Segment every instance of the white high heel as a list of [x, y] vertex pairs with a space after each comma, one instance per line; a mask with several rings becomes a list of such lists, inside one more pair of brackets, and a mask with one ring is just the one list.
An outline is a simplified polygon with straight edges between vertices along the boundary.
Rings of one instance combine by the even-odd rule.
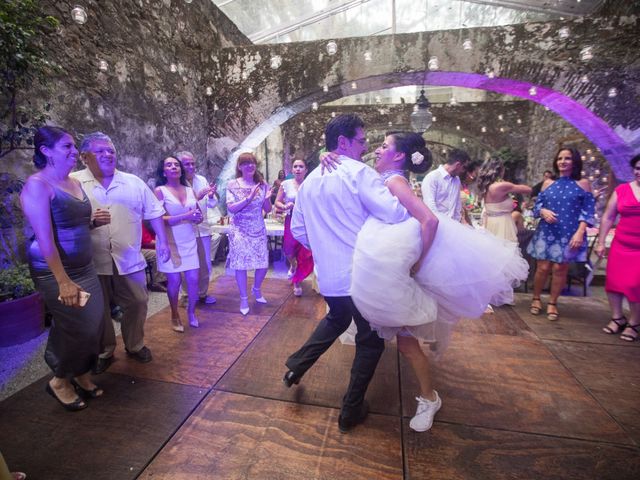
[[267, 301], [262, 294], [260, 289], [252, 288], [253, 295], [255, 296], [255, 299], [257, 303], [265, 304], [269, 303]]
[[248, 304], [248, 297], [244, 296], [240, 296], [240, 310], [241, 314], [246, 316], [249, 312], [250, 310]]

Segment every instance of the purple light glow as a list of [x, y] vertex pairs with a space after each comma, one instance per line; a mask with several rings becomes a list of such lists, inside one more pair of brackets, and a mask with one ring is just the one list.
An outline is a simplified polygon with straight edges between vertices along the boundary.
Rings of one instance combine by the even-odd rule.
[[[602, 119], [578, 102], [556, 91], [526, 82], [502, 78], [489, 78], [485, 75], [459, 72], [427, 72], [425, 79], [426, 85], [453, 86], [480, 89], [524, 98], [547, 107], [566, 120], [585, 135], [590, 141], [600, 149], [602, 154], [610, 164], [617, 178], [621, 180], [631, 180], [631, 172], [628, 166], [628, 160], [633, 154], [632, 150]], [[534, 85], [538, 91], [534, 97], [529, 94], [529, 90]]]
[[[414, 85], [456, 86], [483, 90], [520, 97], [545, 106], [566, 120], [585, 135], [600, 151], [610, 165], [616, 177], [622, 181], [629, 181], [633, 175], [627, 161], [634, 155], [631, 147], [613, 131], [611, 127], [599, 117], [578, 102], [556, 91], [526, 82], [503, 78], [491, 78], [487, 75], [472, 73], [437, 71], [417, 71], [401, 73], [394, 72], [368, 77], [348, 80], [341, 85], [335, 85], [334, 91], [342, 90], [342, 97], [352, 95], [351, 83], [357, 81], [358, 93], [362, 93], [401, 86]], [[255, 149], [275, 128], [300, 112], [307, 111], [314, 101], [321, 102], [328, 98], [320, 93], [296, 99], [289, 104], [276, 109], [273, 115], [250, 133], [242, 142], [238, 149]], [[529, 91], [532, 86], [537, 90], [535, 96], [530, 95]]]

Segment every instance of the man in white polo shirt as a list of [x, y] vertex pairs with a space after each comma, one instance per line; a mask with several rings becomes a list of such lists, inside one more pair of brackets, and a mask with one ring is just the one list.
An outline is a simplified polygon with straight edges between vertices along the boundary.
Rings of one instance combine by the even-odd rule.
[[351, 273], [356, 238], [366, 219], [372, 215], [388, 223], [396, 223], [408, 218], [407, 211], [389, 191], [378, 174], [360, 160], [367, 148], [363, 121], [355, 115], [340, 115], [330, 121], [325, 131], [327, 149], [339, 155], [341, 167], [323, 175], [318, 167], [306, 178], [298, 193], [291, 222], [291, 230], [294, 237], [313, 252], [320, 292], [329, 306], [329, 311], [303, 346], [286, 360], [288, 369], [283, 379], [286, 386], [298, 383], [303, 375], [348, 327], [353, 317], [357, 326], [356, 351], [352, 366], [350, 383], [344, 397], [338, 425], [341, 432], [346, 432], [364, 420], [369, 410], [364, 396], [384, 348], [384, 343], [358, 311], [350, 296]]
[[152, 361], [151, 351], [144, 345], [144, 324], [146, 319], [148, 296], [145, 273], [146, 262], [141, 252], [142, 220], [149, 220], [156, 234], [156, 252], [159, 259], [168, 259], [170, 255], [163, 220], [164, 208], [147, 185], [137, 176], [116, 170], [116, 150], [110, 138], [101, 132], [84, 135], [80, 148], [81, 157], [87, 168], [70, 175], [79, 180], [92, 205], [91, 234], [94, 264], [98, 274], [105, 300], [104, 329], [102, 341], [102, 350], [94, 373], [103, 373], [111, 363], [116, 345], [115, 333], [110, 315], [112, 302], [122, 308], [121, 331], [127, 355], [143, 363]]
[[[212, 266], [211, 257], [211, 246], [212, 234], [211, 227], [208, 220], [207, 208], [215, 208], [218, 202], [216, 195], [216, 186], [209, 183], [205, 177], [196, 173], [196, 162], [192, 153], [187, 151], [183, 151], [176, 154], [176, 158], [182, 163], [187, 181], [191, 184], [199, 206], [203, 216], [204, 221], [197, 225], [197, 248], [199, 260], [199, 283], [198, 290], [200, 303], [208, 304], [212, 304], [216, 303], [216, 297], [207, 294], [209, 285]], [[182, 301], [186, 303], [185, 282], [182, 287], [183, 293]]]

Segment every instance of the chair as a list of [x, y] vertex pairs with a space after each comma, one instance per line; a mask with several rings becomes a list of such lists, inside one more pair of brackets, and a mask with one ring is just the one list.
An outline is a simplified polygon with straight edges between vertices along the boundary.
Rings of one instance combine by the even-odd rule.
[[529, 266], [529, 273], [527, 278], [523, 284], [524, 293], [528, 293], [528, 285], [531, 279], [532, 280], [535, 273], [535, 260], [528, 254], [526, 250], [529, 243], [535, 232], [535, 230], [531, 230], [527, 229], [517, 233], [518, 245], [521, 253], [523, 257], [527, 262]]
[[590, 259], [594, 247], [597, 241], [598, 235], [588, 239], [587, 262], [578, 262], [570, 263], [567, 278], [567, 284], [566, 288], [570, 293], [572, 284], [575, 282], [582, 285], [583, 289], [583, 296], [587, 296], [588, 287], [593, 277], [593, 266]]

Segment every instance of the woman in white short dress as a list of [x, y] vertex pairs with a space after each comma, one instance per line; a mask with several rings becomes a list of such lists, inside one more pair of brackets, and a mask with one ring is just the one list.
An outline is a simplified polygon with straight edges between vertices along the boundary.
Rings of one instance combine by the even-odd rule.
[[196, 239], [196, 225], [203, 221], [203, 215], [198, 207], [193, 189], [188, 185], [182, 163], [177, 158], [168, 157], [158, 164], [155, 194], [159, 200], [163, 202], [166, 213], [163, 217], [167, 230], [167, 237], [171, 253], [170, 259], [164, 263], [158, 258], [158, 271], [165, 273], [167, 278], [167, 294], [170, 304], [172, 329], [177, 332], [185, 332], [178, 310], [178, 299], [181, 283], [181, 273], [185, 275], [188, 297], [188, 304], [187, 309], [189, 325], [195, 328], [199, 327], [199, 322], [195, 314], [195, 310], [198, 299], [198, 277], [199, 263]]

